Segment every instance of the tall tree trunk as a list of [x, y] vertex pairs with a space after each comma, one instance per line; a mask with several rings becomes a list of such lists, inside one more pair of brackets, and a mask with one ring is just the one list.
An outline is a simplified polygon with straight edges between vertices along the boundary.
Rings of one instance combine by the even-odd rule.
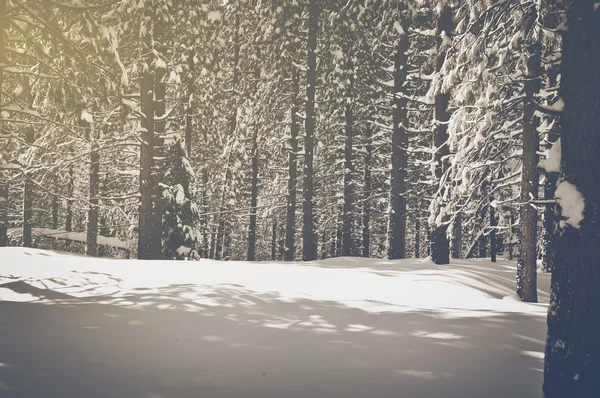
[[[26, 171], [24, 175], [25, 179], [24, 181], [23, 198], [23, 247], [32, 247], [32, 221], [33, 199], [33, 185], [31, 181], [32, 176]], [[35, 131], [30, 127], [26, 132], [26, 143], [32, 145], [35, 141]]]
[[[435, 175], [440, 184], [444, 184], [443, 177], [448, 168], [448, 162], [446, 158], [449, 153], [447, 125], [451, 114], [448, 111], [448, 107], [450, 96], [449, 92], [440, 91], [435, 95], [434, 102], [434, 116], [435, 120], [434, 133], [434, 143], [435, 153], [434, 157], [435, 165]], [[445, 42], [442, 36], [452, 37], [453, 22], [452, 21], [452, 9], [446, 4], [440, 11], [437, 22], [437, 27], [436, 31], [438, 46], [438, 53], [436, 63], [436, 72], [440, 72], [444, 64], [446, 56], [445, 46]], [[443, 217], [441, 225], [436, 225], [432, 232], [431, 253], [432, 259], [437, 265], [445, 264], [449, 264], [449, 242], [447, 236], [447, 217]], [[445, 189], [441, 185], [440, 190]]]
[[[153, 199], [154, 203], [153, 216], [153, 232], [152, 237], [153, 259], [159, 259], [163, 258], [163, 246], [162, 242], [163, 228], [163, 216], [165, 209], [166, 203], [163, 197], [163, 189], [162, 185], [164, 178], [166, 150], [164, 136], [165, 138], [166, 122], [165, 118], [166, 110], [166, 62], [160, 58], [159, 62], [155, 62], [155, 95], [154, 139], [154, 162], [153, 185]], [[155, 46], [159, 55], [164, 56], [167, 50], [161, 42], [165, 26], [165, 22], [159, 17], [154, 29], [154, 38], [156, 42]]]
[[349, 50], [347, 53], [347, 68], [350, 75], [348, 79], [350, 83], [346, 94], [345, 117], [345, 139], [344, 162], [343, 191], [344, 199], [342, 225], [342, 256], [352, 256], [354, 251], [354, 242], [352, 234], [353, 218], [354, 188], [352, 179], [354, 171], [353, 158], [353, 126], [354, 122], [353, 117], [352, 97], [353, 93], [353, 67], [352, 62], [353, 52]]
[[[7, 234], [8, 228], [8, 211], [6, 206], [8, 199], [8, 184], [5, 182], [0, 180], [0, 247], [5, 247], [8, 243], [8, 238]], [[5, 65], [7, 64], [6, 59], [5, 30], [6, 24], [3, 21], [0, 26], [0, 64]], [[3, 91], [4, 73], [4, 68], [0, 68], [0, 114], [2, 113]], [[0, 0], [0, 21], [4, 20], [6, 11], [7, 0]], [[4, 176], [0, 175], [0, 179]]]
[[154, 82], [155, 78], [154, 63], [154, 54], [152, 46], [152, 38], [150, 33], [146, 33], [142, 41], [143, 57], [142, 74], [140, 82], [140, 106], [142, 114], [141, 121], [140, 172], [140, 200], [138, 234], [138, 259], [154, 259], [154, 253], [153, 202], [154, 186], [153, 172], [154, 166], [154, 117], [155, 113], [154, 102]]
[[363, 182], [364, 186], [363, 195], [363, 217], [362, 246], [362, 256], [368, 258], [371, 254], [371, 232], [370, 228], [371, 220], [371, 206], [372, 184], [372, 172], [371, 174], [373, 149], [372, 142], [372, 135], [371, 126], [367, 125], [364, 130], [365, 136], [365, 146], [364, 173]]
[[459, 212], [455, 217], [453, 225], [453, 229], [452, 252], [452, 258], [457, 259], [462, 258], [462, 216]]
[[[225, 209], [226, 190], [230, 173], [231, 149], [230, 150], [227, 160], [222, 187], [222, 193], [219, 208], [214, 258], [219, 260], [225, 257], [225, 252], [224, 248], [225, 244], [226, 229], [227, 229], [225, 217], [223, 213]], [[232, 92], [235, 97], [238, 83], [239, 75], [240, 41], [239, 37], [240, 25], [240, 20], [239, 15], [236, 15], [234, 38], [233, 80], [232, 83]], [[234, 104], [230, 122], [230, 127], [231, 135], [233, 136], [237, 128], [237, 117], [238, 113], [237, 104], [237, 100], [234, 96]]]
[[87, 217], [86, 240], [86, 255], [96, 257], [98, 254], [98, 245], [97, 241], [98, 233], [98, 207], [99, 201], [98, 196], [100, 180], [99, 172], [100, 164], [100, 160], [98, 150], [98, 145], [94, 134], [93, 127], [89, 121], [84, 119], [82, 114], [81, 121], [81, 125], [86, 131], [85, 135], [90, 142], [90, 158], [89, 181], [89, 186], [88, 199], [89, 205]]
[[562, 173], [556, 196], [563, 190], [571, 194], [559, 199], [563, 227], [555, 239], [556, 249], [556, 260], [552, 274], [550, 306], [548, 313], [548, 337], [546, 341], [544, 383], [543, 389], [545, 398], [562, 398], [566, 397], [589, 398], [597, 397], [600, 390], [600, 299], [600, 220], [598, 210], [600, 206], [600, 127], [600, 103], [597, 98], [600, 87], [600, 13], [595, 0], [570, 1], [566, 24], [569, 28], [563, 33], [562, 73], [560, 95], [564, 102], [564, 111], [561, 119]]
[[388, 259], [402, 259], [406, 257], [406, 215], [407, 211], [406, 190], [406, 183], [408, 159], [408, 136], [406, 131], [407, 115], [407, 104], [405, 84], [407, 75], [408, 50], [410, 46], [408, 38], [408, 28], [406, 20], [402, 20], [402, 35], [398, 38], [394, 58], [394, 86], [393, 109], [393, 128], [391, 162], [392, 166], [390, 178], [390, 205], [388, 239]]
[[303, 248], [302, 255], [303, 261], [311, 261], [317, 259], [317, 241], [315, 235], [314, 190], [313, 179], [314, 141], [316, 126], [315, 103], [315, 98], [317, 78], [317, 66], [316, 57], [319, 11], [318, 0], [309, 0], [308, 36], [307, 51], [307, 69], [306, 78], [307, 82], [306, 91], [305, 147], [304, 160], [303, 197]]
[[[491, 203], [489, 212], [490, 226], [490, 252], [491, 262], [496, 262], [497, 247], [496, 240], [496, 224], [497, 226], [495, 215], [495, 205]], [[492, 199], [492, 203], [493, 203], [493, 196]]]
[[256, 251], [256, 238], [257, 208], [258, 186], [258, 145], [257, 141], [258, 137], [258, 126], [255, 126], [252, 138], [252, 158], [251, 162], [252, 164], [251, 197], [250, 219], [248, 233], [248, 242], [247, 261], [255, 261]]
[[[530, 26], [525, 26], [525, 36], [529, 43], [526, 49], [527, 63], [526, 79], [524, 85], [525, 97], [523, 120], [523, 130], [521, 203], [520, 246], [517, 270], [517, 293], [524, 302], [537, 302], [537, 227], [538, 219], [536, 206], [528, 204], [530, 200], [538, 198], [539, 177], [538, 168], [539, 134], [537, 130], [539, 123], [539, 117], [535, 115], [536, 108], [534, 104], [536, 95], [540, 90], [541, 62], [539, 37], [532, 40], [530, 36], [534, 36], [539, 29], [534, 25], [537, 18], [532, 16], [528, 19]], [[538, 15], [533, 5], [532, 12]]]
[[289, 175], [286, 214], [286, 241], [284, 257], [284, 261], [293, 261], [295, 255], [296, 211], [297, 175], [298, 134], [299, 130], [299, 125], [297, 116], [298, 108], [299, 86], [299, 77], [297, 71], [293, 71], [292, 80], [291, 121], [290, 131], [291, 135], [290, 140], [290, 147], [288, 165], [288, 171]]
[[[8, 183], [4, 181], [0, 181], [0, 247], [4, 247], [8, 245], [8, 238], [7, 234], [8, 230], [8, 210], [7, 206], [9, 195]], [[0, 8], [0, 12], [3, 10]]]

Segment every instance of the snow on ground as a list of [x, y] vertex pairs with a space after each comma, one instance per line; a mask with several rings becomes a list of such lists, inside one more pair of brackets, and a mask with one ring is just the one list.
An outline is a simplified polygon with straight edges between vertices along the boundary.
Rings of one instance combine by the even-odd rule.
[[513, 261], [459, 260], [448, 266], [436, 266], [428, 260], [389, 260], [342, 258], [299, 264], [224, 262], [147, 262], [76, 257], [36, 249], [0, 248], [0, 397], [140, 397], [147, 398], [192, 397], [298, 398], [443, 397], [531, 398], [541, 396], [549, 275], [539, 274], [541, 304], [523, 304], [513, 295], [515, 274]]

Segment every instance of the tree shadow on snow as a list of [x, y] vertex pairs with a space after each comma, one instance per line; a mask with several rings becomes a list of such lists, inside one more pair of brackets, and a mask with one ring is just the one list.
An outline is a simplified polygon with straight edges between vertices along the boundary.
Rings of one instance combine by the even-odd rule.
[[[258, 294], [239, 285], [200, 286], [196, 285], [172, 285], [157, 289], [141, 289], [129, 294], [106, 294], [78, 297], [50, 289], [42, 289], [22, 281], [6, 283], [1, 287], [36, 297], [29, 303], [0, 301], [0, 396], [5, 397], [230, 397], [463, 397], [541, 397], [542, 359], [546, 319], [523, 314], [482, 311], [450, 314], [442, 312], [407, 311], [371, 313], [336, 302], [285, 298], [274, 292]], [[93, 282], [88, 280], [79, 292], [91, 291]]]

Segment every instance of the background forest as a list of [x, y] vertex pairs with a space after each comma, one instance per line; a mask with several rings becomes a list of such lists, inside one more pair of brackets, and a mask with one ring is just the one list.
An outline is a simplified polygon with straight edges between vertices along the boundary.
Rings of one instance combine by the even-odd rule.
[[[558, 132], [561, 34], [566, 7], [561, 1], [294, 0], [240, 1], [145, 0], [128, 1], [2, 0], [0, 6], [2, 24], [0, 69], [1, 101], [0, 168], [4, 230], [8, 227], [10, 243], [28, 246], [63, 232], [85, 232], [85, 253], [105, 256], [112, 248], [103, 237], [117, 237], [125, 252], [142, 259], [204, 258], [262, 260], [309, 260], [338, 256], [405, 258], [430, 256], [438, 264], [448, 263], [450, 257], [493, 257], [498, 253], [519, 258], [518, 292], [525, 301], [536, 301], [535, 276], [537, 259], [542, 259], [546, 270], [552, 269], [556, 187], [560, 163]], [[77, 250], [75, 235], [64, 235], [66, 250]], [[577, 217], [563, 218], [562, 223], [578, 224]]]

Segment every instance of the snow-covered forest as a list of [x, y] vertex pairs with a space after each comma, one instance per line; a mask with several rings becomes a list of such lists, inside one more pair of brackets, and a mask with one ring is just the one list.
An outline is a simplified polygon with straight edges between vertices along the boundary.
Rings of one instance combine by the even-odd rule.
[[[21, 361], [14, 345], [26, 344], [12, 322], [19, 324], [19, 314], [40, 311], [38, 302], [55, 304], [57, 331], [62, 319], [81, 322], [59, 308], [85, 304], [90, 311], [84, 326], [105, 330], [116, 326], [97, 320], [112, 305], [120, 318], [128, 305], [164, 310], [212, 312], [211, 319], [172, 316], [188, 334], [211, 324], [210, 347], [187, 345], [201, 355], [218, 356], [225, 319], [246, 327], [239, 333], [259, 333], [250, 318], [230, 313], [259, 303], [264, 328], [322, 334], [335, 333], [338, 325], [321, 313], [298, 315], [311, 307], [336, 317], [348, 311], [346, 333], [364, 333], [381, 377], [388, 371], [387, 344], [414, 344], [439, 366], [434, 370], [412, 368], [407, 358], [379, 388], [351, 387], [366, 361], [307, 374], [304, 352], [285, 353], [299, 358], [295, 366], [265, 354], [273, 368], [294, 367], [276, 383], [260, 388], [235, 370], [228, 387], [200, 384], [183, 388], [136, 390], [146, 379], [102, 389], [82, 373], [76, 396], [241, 396], [247, 382], [256, 396], [469, 396], [528, 397], [544, 393], [545, 398], [596, 397], [600, 388], [600, 159], [600, 3], [587, 0], [0, 0], [0, 341], [0, 396], [44, 396], [15, 375], [5, 383], [3, 371], [15, 368], [3, 355]], [[525, 381], [492, 388], [493, 371], [476, 371], [488, 359], [470, 349], [487, 345], [482, 335], [497, 316], [499, 329], [490, 333], [489, 354], [504, 358], [508, 351], [531, 353], [497, 362], [498, 368], [509, 367]], [[462, 365], [489, 381], [463, 390], [470, 370], [455, 379], [446, 367], [462, 348], [472, 356]], [[282, 333], [272, 347], [260, 339], [249, 345], [281, 351], [289, 335]], [[423, 323], [437, 330], [390, 331], [393, 325]], [[304, 350], [329, 348], [309, 337], [296, 341]], [[111, 359], [126, 369], [140, 369], [134, 359]], [[462, 328], [485, 328], [471, 334], [449, 328], [451, 318]], [[397, 388], [398, 377], [412, 380], [404, 395]], [[32, 338], [41, 351], [49, 343], [37, 332]], [[130, 354], [151, 362], [153, 356], [139, 348]], [[246, 361], [254, 355], [226, 353], [225, 358]], [[124, 328], [116, 331], [122, 345], [132, 337]], [[166, 331], [153, 325], [152, 346]], [[426, 340], [448, 343], [436, 354]], [[49, 389], [46, 396], [66, 396], [65, 390]], [[538, 361], [521, 369], [518, 358]], [[330, 383], [349, 383], [342, 389], [326, 388]], [[69, 368], [86, 368], [73, 357]], [[305, 375], [306, 389], [293, 390]], [[165, 372], [150, 368], [144, 378]], [[202, 358], [186, 359], [201, 368]], [[154, 353], [175, 360], [174, 353]], [[70, 380], [65, 367], [60, 380]]]

